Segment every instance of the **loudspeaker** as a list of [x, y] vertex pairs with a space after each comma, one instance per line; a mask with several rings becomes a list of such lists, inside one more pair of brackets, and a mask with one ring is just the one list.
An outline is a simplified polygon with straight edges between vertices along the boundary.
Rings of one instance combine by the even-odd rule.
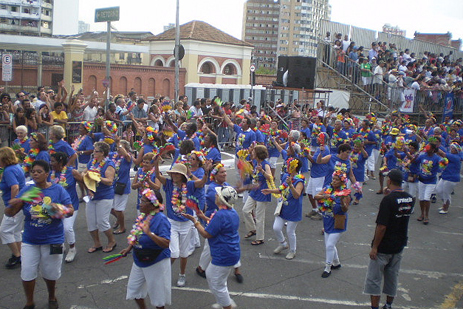
[[278, 59], [277, 74], [277, 78], [276, 85], [280, 86], [284, 86], [283, 78], [283, 74], [287, 71], [288, 67], [288, 56], [279, 56]]
[[288, 87], [293, 88], [297, 88], [314, 89], [315, 82], [316, 64], [316, 58], [310, 57], [292, 56], [288, 58], [287, 68], [288, 70]]

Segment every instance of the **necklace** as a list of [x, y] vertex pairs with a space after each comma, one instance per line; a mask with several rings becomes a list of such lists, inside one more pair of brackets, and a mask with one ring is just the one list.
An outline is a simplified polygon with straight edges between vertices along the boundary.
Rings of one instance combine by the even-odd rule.
[[89, 171], [94, 172], [101, 174], [101, 170], [104, 166], [106, 162], [106, 160], [104, 159], [98, 163], [96, 159], [93, 159], [93, 160], [89, 169]]
[[54, 148], [54, 144], [52, 140], [49, 140], [49, 144], [48, 148], [49, 152], [50, 155], [57, 152], [55, 150]]
[[129, 236], [127, 237], [129, 245], [134, 245], [138, 244], [139, 240], [139, 239], [143, 233], [143, 225], [144, 227], [146, 221], [150, 222], [153, 217], [157, 214], [154, 210], [147, 215], [143, 213], [142, 213], [138, 216], [134, 225], [133, 226]]
[[[284, 182], [277, 188], [280, 190], [282, 199], [284, 200], [284, 204], [287, 205], [287, 200], [290, 189], [289, 190], [289, 185], [285, 182]], [[293, 186], [300, 178], [304, 183], [305, 179], [304, 175], [300, 174], [297, 174], [291, 179]], [[290, 177], [289, 175], [288, 177]]]
[[67, 167], [68, 166], [64, 166], [60, 173], [59, 178], [56, 178], [56, 172], [51, 174], [50, 177], [52, 183], [61, 185], [63, 187], [67, 187], [66, 177]]
[[172, 200], [171, 198], [172, 207], [173, 211], [177, 214], [184, 213], [186, 209], [185, 207], [187, 199], [187, 193], [188, 193], [187, 189], [186, 184], [182, 184], [181, 190], [181, 194], [179, 191], [180, 187], [179, 189], [175, 184], [172, 194]]
[[79, 136], [72, 144], [71, 147], [76, 151], [77, 151], [80, 145], [83, 141], [87, 135], [83, 135]]
[[29, 153], [27, 155], [24, 160], [24, 162], [23, 169], [25, 173], [28, 173], [32, 163], [34, 162], [39, 152], [39, 149], [37, 148], [33, 148], [35, 149], [30, 149]]
[[114, 153], [111, 159], [114, 163], [115, 165], [116, 175], [119, 171], [119, 170], [123, 157], [121, 156], [116, 152], [117, 153]]

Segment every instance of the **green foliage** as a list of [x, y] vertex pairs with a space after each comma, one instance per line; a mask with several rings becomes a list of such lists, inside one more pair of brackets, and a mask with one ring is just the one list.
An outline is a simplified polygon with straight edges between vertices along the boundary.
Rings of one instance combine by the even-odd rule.
[[257, 68], [255, 73], [258, 75], [276, 75], [276, 69], [273, 69], [264, 67], [261, 67]]

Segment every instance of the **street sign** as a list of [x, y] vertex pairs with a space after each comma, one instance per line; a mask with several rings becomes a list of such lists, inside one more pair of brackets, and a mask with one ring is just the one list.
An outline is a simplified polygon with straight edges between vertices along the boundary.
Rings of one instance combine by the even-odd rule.
[[12, 54], [3, 54], [2, 57], [2, 81], [9, 82], [7, 81], [12, 81], [13, 65], [13, 59]]
[[95, 12], [95, 22], [104, 22], [119, 21], [120, 9], [120, 7], [110, 7], [108, 8], [104, 8], [96, 9]]
[[250, 71], [253, 72], [255, 72], [256, 68], [254, 64], [253, 63], [250, 67]]
[[108, 79], [103, 79], [102, 81], [103, 87], [108, 88], [110, 83]]

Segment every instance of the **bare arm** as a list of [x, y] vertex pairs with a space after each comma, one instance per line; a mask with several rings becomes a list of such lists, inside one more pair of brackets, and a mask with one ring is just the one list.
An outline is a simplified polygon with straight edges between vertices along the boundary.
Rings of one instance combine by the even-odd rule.
[[380, 244], [385, 234], [387, 227], [388, 226], [377, 224], [375, 231], [375, 233], [372, 247], [370, 253], [369, 252], [370, 259], [375, 260], [376, 260], [377, 256], [377, 251]]
[[158, 179], [162, 185], [165, 185], [166, 183], [166, 178], [162, 175], [161, 174], [159, 170], [159, 163], [160, 157], [158, 154], [155, 159], [154, 165], [155, 163], [155, 169], [156, 179]]
[[114, 167], [110, 166], [106, 169], [105, 173], [105, 177], [101, 177], [101, 183], [105, 184], [106, 185], [110, 186], [113, 184], [115, 175], [115, 171]]

